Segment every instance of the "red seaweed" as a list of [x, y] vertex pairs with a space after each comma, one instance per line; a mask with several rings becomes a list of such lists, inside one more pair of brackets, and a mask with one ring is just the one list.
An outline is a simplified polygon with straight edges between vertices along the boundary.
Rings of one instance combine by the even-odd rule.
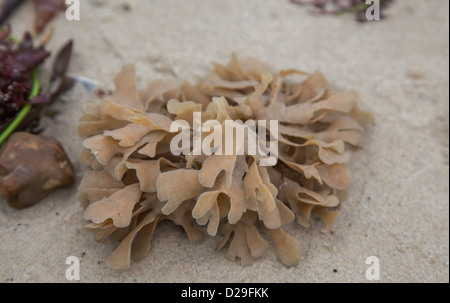
[[64, 0], [33, 0], [35, 12], [35, 22], [34, 26], [37, 33], [41, 33], [49, 21], [50, 21], [59, 13], [66, 10], [66, 5]]
[[[23, 106], [29, 102], [28, 98], [31, 92], [32, 86], [32, 80], [31, 73], [51, 54], [42, 47], [36, 48], [33, 45], [33, 41], [29, 33], [25, 33], [21, 41], [17, 44], [9, 37], [10, 30], [7, 26], [4, 30], [0, 31], [0, 125], [4, 123], [14, 116]], [[35, 99], [30, 100], [31, 103], [45, 103], [49, 101], [45, 96], [39, 96]]]

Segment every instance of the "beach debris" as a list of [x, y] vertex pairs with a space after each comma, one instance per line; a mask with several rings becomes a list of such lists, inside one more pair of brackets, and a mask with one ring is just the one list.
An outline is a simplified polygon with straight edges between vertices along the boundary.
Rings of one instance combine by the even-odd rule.
[[41, 33], [49, 22], [58, 14], [65, 11], [67, 7], [66, 8], [65, 0], [33, 0], [35, 15], [34, 28], [37, 33]]
[[7, 27], [0, 32], [0, 125], [4, 124], [18, 113], [22, 107], [29, 103], [42, 104], [50, 101], [47, 95], [38, 95], [34, 96], [30, 99], [33, 87], [33, 71], [51, 54], [42, 47], [36, 48], [33, 44], [33, 39], [29, 33], [25, 33], [21, 41], [17, 43], [10, 37], [10, 28]]
[[40, 137], [16, 131], [25, 130], [31, 132], [38, 132], [38, 122], [44, 109], [72, 84], [65, 76], [71, 57], [73, 42], [69, 41], [60, 49], [55, 58], [50, 78], [46, 87], [42, 87], [36, 70], [51, 54], [44, 49], [45, 43], [41, 43], [40, 47], [35, 47], [30, 34], [26, 32], [20, 42], [11, 36], [9, 25], [0, 31], [0, 146], [2, 144], [0, 170], [1, 182], [1, 191], [11, 206], [19, 209], [31, 206], [57, 188], [71, 185], [73, 181], [73, 170], [68, 159], [61, 146], [54, 138]]
[[32, 206], [49, 194], [61, 187], [71, 186], [74, 181], [74, 172], [71, 164], [61, 145], [56, 139], [49, 137], [39, 136], [24, 132], [16, 132], [9, 139], [0, 151], [0, 192], [5, 198], [9, 205], [15, 208], [20, 209], [26, 208]]
[[[345, 191], [350, 185], [350, 175], [345, 163], [351, 160], [347, 145], [360, 146], [364, 127], [370, 120], [370, 115], [358, 109], [358, 95], [353, 92], [333, 89], [320, 71], [312, 74], [293, 69], [276, 72], [268, 65], [252, 58], [241, 60], [233, 55], [229, 65], [214, 63], [215, 69], [197, 84], [185, 82], [180, 85], [168, 80], [153, 80], [143, 92], [137, 88], [135, 70], [132, 65], [125, 66], [115, 79], [116, 89], [113, 94], [85, 104], [78, 128], [85, 150], [81, 160], [92, 169], [85, 175], [79, 188], [78, 201], [85, 210], [86, 229], [94, 234], [94, 239], [101, 242], [111, 237], [122, 241], [106, 263], [111, 268], [121, 270], [130, 267], [130, 259], [140, 259], [148, 253], [152, 236], [159, 222], [166, 219], [182, 226], [191, 241], [198, 241], [202, 236], [198, 226], [205, 225], [208, 237], [223, 236], [219, 248], [227, 248], [226, 256], [231, 260], [238, 259], [245, 265], [262, 256], [269, 246], [265, 234], [271, 238], [281, 262], [287, 266], [294, 266], [300, 262], [301, 244], [297, 236], [286, 233], [284, 227], [294, 221], [305, 227], [310, 227], [312, 214], [322, 219], [326, 228], [330, 228], [339, 215]], [[210, 154], [172, 153], [171, 142], [178, 133], [169, 131], [173, 121], [185, 121], [189, 127], [191, 140], [195, 132], [193, 114], [197, 112], [202, 114], [202, 122], [212, 119], [219, 121], [219, 128], [223, 128], [226, 121], [278, 120], [278, 163], [273, 166], [262, 166], [260, 157], [251, 153], [224, 155], [217, 152], [221, 147]]]
[[35, 48], [32, 37], [29, 33], [25, 33], [21, 41], [17, 41], [10, 36], [10, 27], [5, 27], [0, 33], [0, 145], [16, 130], [26, 130], [34, 133], [37, 128], [39, 119], [43, 110], [56, 99], [63, 92], [71, 88], [73, 84], [72, 80], [66, 76], [71, 56], [74, 41], [70, 40], [63, 45], [56, 55], [53, 63], [51, 76], [46, 87], [41, 87], [41, 82], [35, 70], [51, 55], [44, 49], [45, 44]]

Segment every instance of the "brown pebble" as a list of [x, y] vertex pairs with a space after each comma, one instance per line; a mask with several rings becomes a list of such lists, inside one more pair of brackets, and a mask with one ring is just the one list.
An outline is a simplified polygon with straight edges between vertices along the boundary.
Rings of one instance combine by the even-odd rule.
[[72, 185], [74, 181], [74, 173], [73, 168], [60, 143], [54, 138], [35, 135], [24, 132], [18, 132], [13, 134], [0, 151], [0, 191], [11, 206], [18, 209], [22, 209], [33, 205], [58, 188]]

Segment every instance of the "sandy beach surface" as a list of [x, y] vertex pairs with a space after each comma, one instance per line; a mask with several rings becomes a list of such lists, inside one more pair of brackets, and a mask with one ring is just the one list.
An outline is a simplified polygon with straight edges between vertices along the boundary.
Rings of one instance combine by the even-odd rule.
[[[54, 22], [55, 32], [48, 48], [54, 52], [70, 37], [75, 40], [75, 50], [69, 73], [97, 80], [104, 89], [113, 89], [113, 77], [124, 65], [132, 62], [136, 65], [140, 87], [155, 79], [198, 80], [212, 68], [211, 61], [227, 63], [231, 53], [259, 58], [277, 69], [296, 68], [310, 72], [321, 70], [333, 86], [359, 91], [361, 108], [374, 114], [374, 123], [367, 129], [363, 148], [353, 151], [349, 166], [352, 176], [352, 185], [341, 215], [330, 232], [323, 233], [324, 225], [316, 218], [309, 230], [292, 223], [286, 231], [301, 242], [303, 247], [301, 264], [289, 269], [280, 264], [273, 246], [252, 265], [244, 267], [225, 258], [226, 250], [216, 251], [220, 238], [206, 238], [199, 243], [191, 244], [181, 229], [167, 221], [157, 226], [149, 255], [141, 261], [133, 262], [129, 270], [115, 273], [103, 264], [118, 243], [111, 240], [99, 245], [84, 228], [83, 211], [76, 201], [77, 187], [86, 171], [79, 158], [82, 147], [76, 132], [82, 102], [93, 97], [80, 84], [52, 106], [60, 113], [53, 118], [44, 118], [45, 134], [54, 136], [61, 141], [76, 170], [76, 183], [72, 188], [59, 190], [32, 208], [19, 211], [11, 208], [0, 199], [0, 282], [66, 282], [66, 258], [73, 255], [81, 259], [80, 282], [366, 282], [366, 257], [375, 256], [380, 259], [380, 282], [449, 282], [449, 1], [398, 0], [386, 12], [388, 19], [378, 22], [357, 23], [352, 15], [336, 16], [312, 15], [309, 8], [295, 5], [286, 0], [259, 1], [179, 0], [92, 0], [81, 2], [81, 20], [68, 22], [62, 13]], [[26, 3], [11, 20], [15, 35], [32, 28], [33, 16], [31, 3]], [[50, 60], [43, 69], [43, 75], [49, 70]]]

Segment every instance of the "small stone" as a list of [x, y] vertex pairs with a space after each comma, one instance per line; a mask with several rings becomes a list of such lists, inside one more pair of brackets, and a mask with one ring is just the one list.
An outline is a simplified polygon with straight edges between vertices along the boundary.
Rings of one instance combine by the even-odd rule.
[[74, 173], [73, 168], [61, 145], [56, 139], [42, 136], [34, 135], [24, 132], [18, 132], [13, 134], [5, 144], [0, 151], [0, 191], [11, 206], [18, 209], [22, 209], [33, 205], [58, 188], [72, 185], [74, 181]]

